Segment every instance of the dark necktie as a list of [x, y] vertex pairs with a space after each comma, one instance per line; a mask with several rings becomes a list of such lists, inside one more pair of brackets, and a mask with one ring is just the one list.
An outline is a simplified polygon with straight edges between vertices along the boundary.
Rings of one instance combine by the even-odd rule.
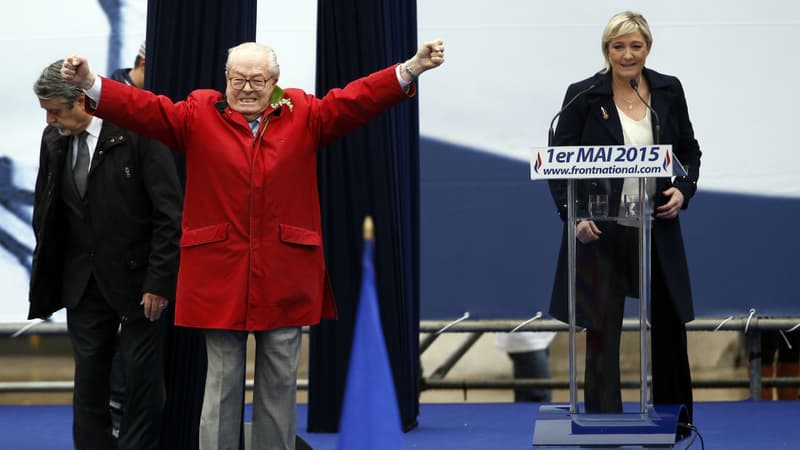
[[85, 131], [78, 136], [77, 155], [76, 162], [73, 168], [73, 173], [74, 179], [78, 192], [82, 198], [85, 195], [87, 184], [89, 161], [89, 151], [86, 139], [88, 133]]

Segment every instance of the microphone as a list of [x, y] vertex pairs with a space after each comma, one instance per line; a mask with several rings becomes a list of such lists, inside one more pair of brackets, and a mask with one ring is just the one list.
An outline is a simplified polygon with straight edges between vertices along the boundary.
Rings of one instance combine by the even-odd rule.
[[554, 124], [557, 118], [574, 102], [579, 98], [595, 88], [601, 85], [603, 80], [599, 79], [593, 83], [587, 88], [581, 91], [576, 94], [555, 114], [550, 123], [548, 134], [548, 146], [552, 146], [554, 144], [552, 143], [554, 136]]
[[655, 110], [644, 99], [639, 92], [639, 85], [637, 79], [630, 79], [630, 85], [636, 94], [643, 104], [647, 107], [654, 119], [654, 126], [655, 130], [654, 141], [654, 145], [658, 145], [660, 138], [660, 121], [658, 116]]

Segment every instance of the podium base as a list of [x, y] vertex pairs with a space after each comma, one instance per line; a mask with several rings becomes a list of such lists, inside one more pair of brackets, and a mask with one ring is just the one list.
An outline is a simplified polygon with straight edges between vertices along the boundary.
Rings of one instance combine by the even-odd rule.
[[678, 434], [678, 423], [686, 423], [689, 419], [684, 405], [668, 405], [648, 406], [646, 413], [595, 414], [583, 413], [570, 414], [569, 405], [541, 405], [534, 428], [533, 445], [536, 450], [556, 449], [561, 450], [570, 448], [577, 449], [589, 448], [593, 449], [612, 448], [674, 448]]

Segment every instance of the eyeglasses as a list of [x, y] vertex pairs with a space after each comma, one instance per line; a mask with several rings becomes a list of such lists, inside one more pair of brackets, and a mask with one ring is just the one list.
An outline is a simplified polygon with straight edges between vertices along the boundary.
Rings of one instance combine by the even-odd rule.
[[273, 78], [267, 79], [261, 77], [249, 79], [250, 78], [229, 78], [229, 82], [234, 89], [240, 90], [244, 88], [247, 83], [249, 83], [252, 90], [257, 91], [264, 89], [266, 85]]

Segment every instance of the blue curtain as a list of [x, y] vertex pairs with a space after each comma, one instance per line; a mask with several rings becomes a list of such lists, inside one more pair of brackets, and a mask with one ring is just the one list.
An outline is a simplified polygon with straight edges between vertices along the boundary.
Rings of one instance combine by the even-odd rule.
[[[339, 311], [339, 321], [326, 321], [312, 329], [310, 344], [310, 377], [308, 416], [308, 430], [314, 432], [335, 432], [338, 427], [361, 278], [362, 222], [366, 215], [372, 215], [375, 225], [376, 275], [381, 317], [404, 430], [413, 429], [417, 424], [420, 369], [418, 336], [419, 324], [419, 152], [418, 105], [415, 99], [395, 107], [344, 139], [321, 151], [317, 161], [326, 258]], [[417, 49], [416, 2], [401, 0], [318, 0], [317, 67], [316, 87], [318, 97], [333, 88], [412, 56]]]
[[[170, 1], [148, 0], [146, 77], [145, 84], [147, 89], [177, 101], [183, 99], [194, 89], [209, 88], [225, 91], [224, 65], [227, 55], [227, 49], [242, 42], [255, 40], [256, 28], [256, 0], [239, 0], [234, 2], [223, 0], [174, 0]], [[200, 330], [170, 326], [165, 343], [165, 369], [167, 392], [167, 400], [162, 433], [162, 448], [171, 450], [198, 449], [198, 431], [206, 371], [206, 351], [203, 336]], [[176, 161], [182, 180], [184, 172], [182, 155], [176, 154]], [[173, 323], [174, 311], [171, 307], [168, 322]]]

